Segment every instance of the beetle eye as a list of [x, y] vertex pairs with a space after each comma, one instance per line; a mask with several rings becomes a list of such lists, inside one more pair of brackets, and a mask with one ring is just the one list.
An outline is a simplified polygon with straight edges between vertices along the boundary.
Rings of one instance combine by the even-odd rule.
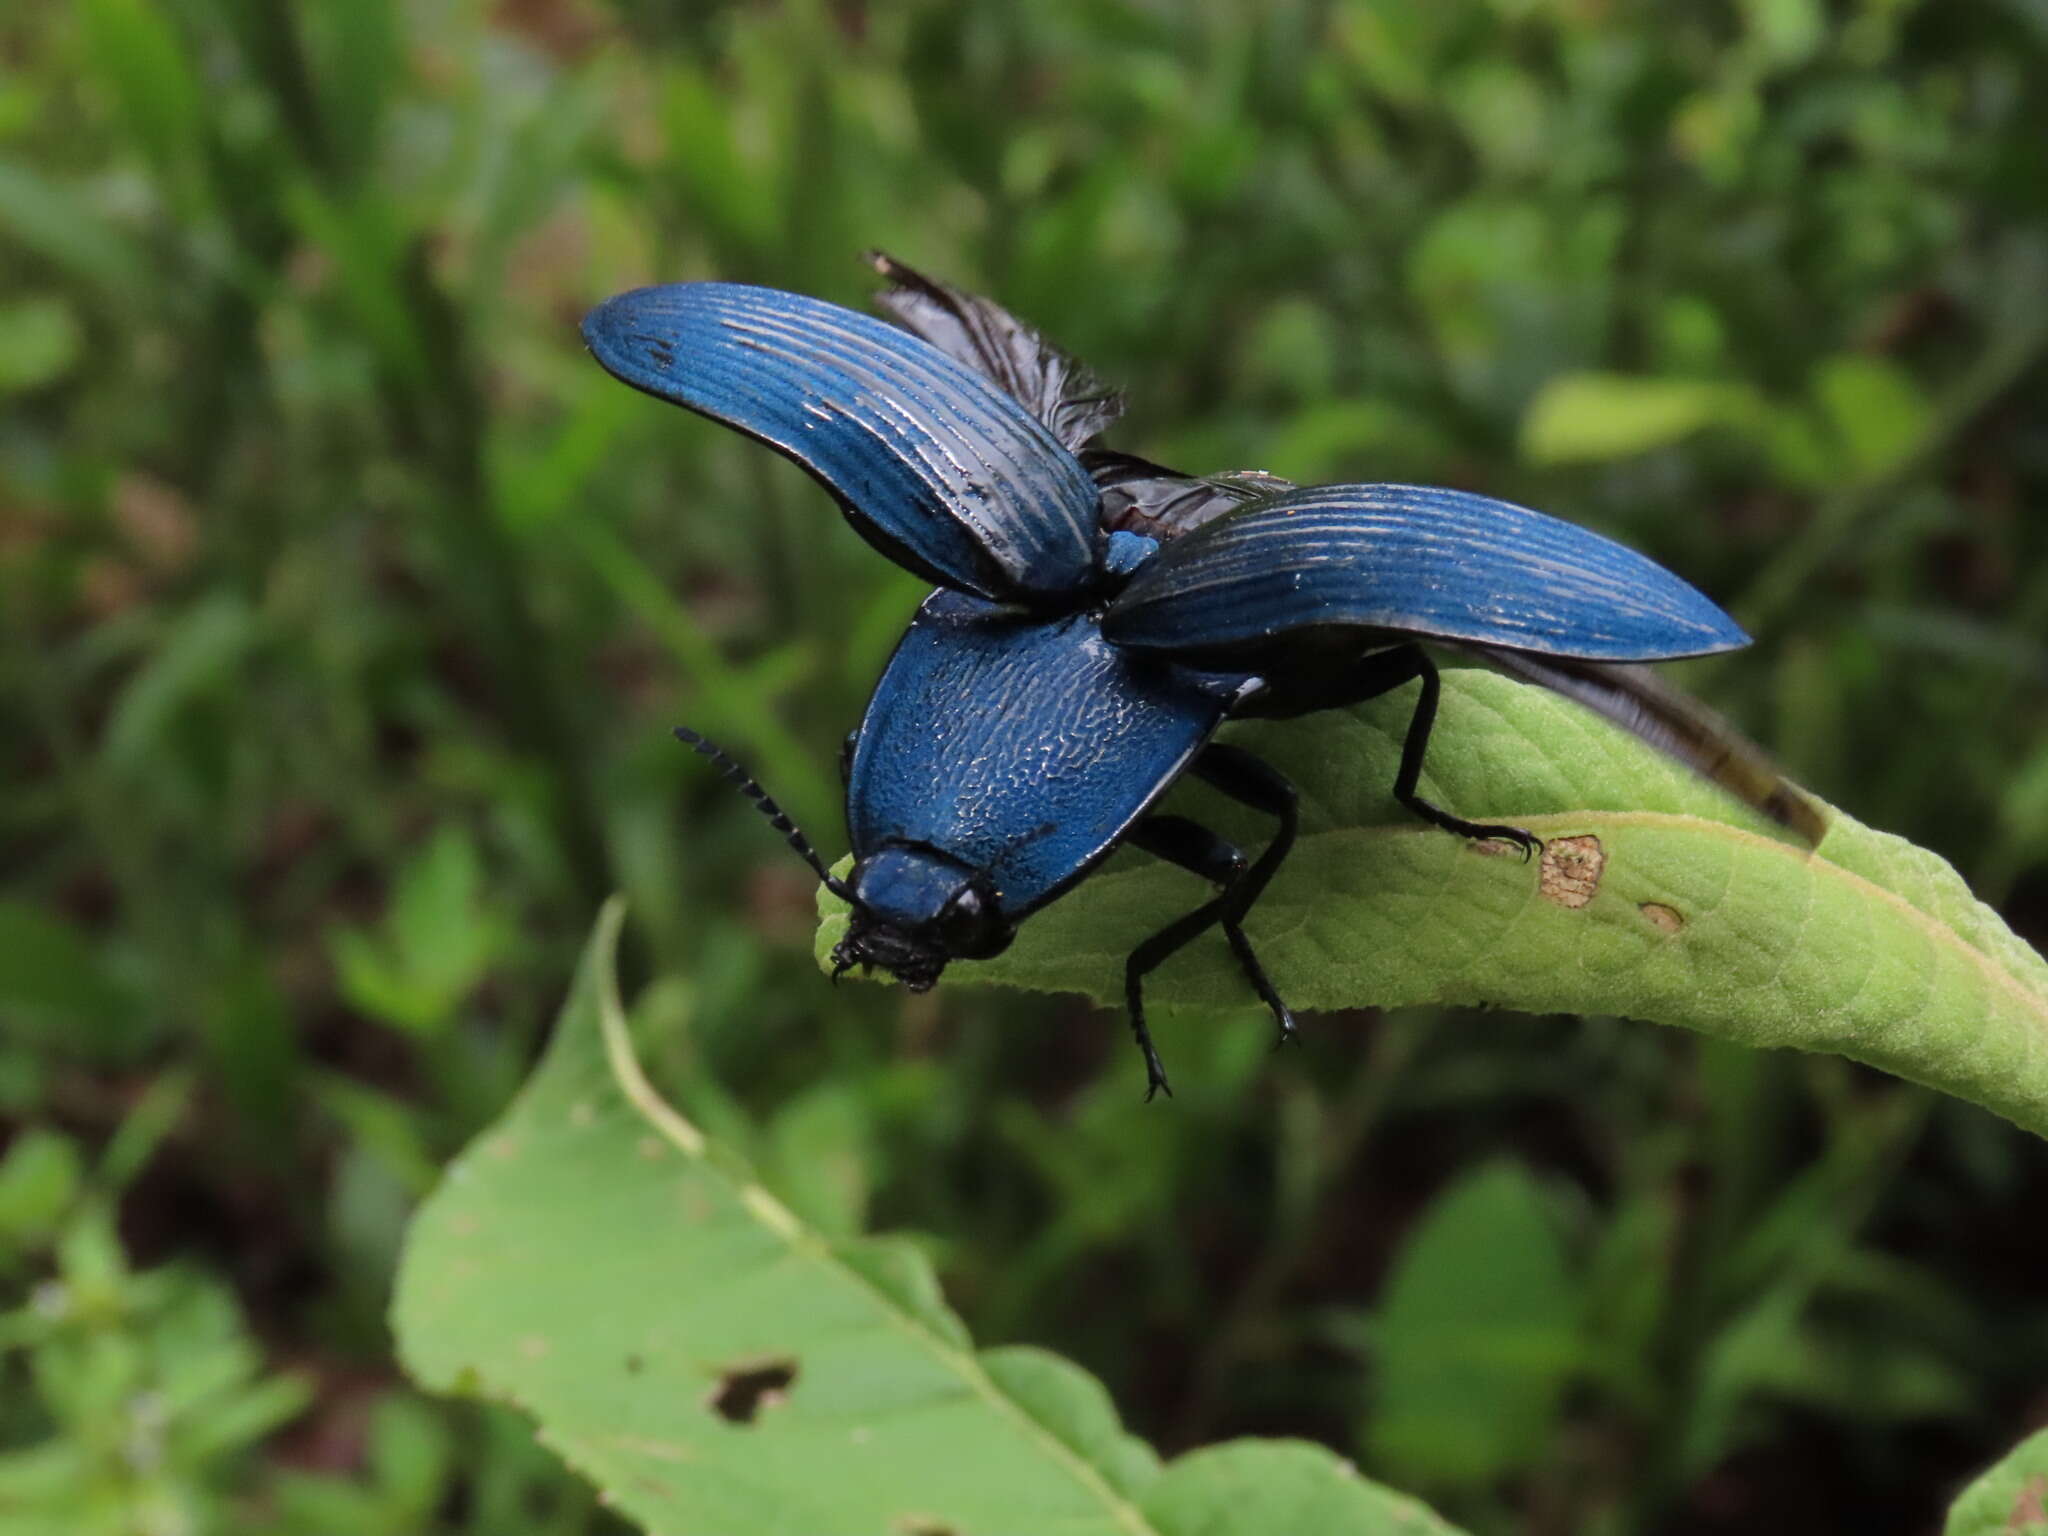
[[972, 885], [963, 887], [951, 897], [939, 916], [938, 925], [940, 936], [951, 955], [962, 958], [980, 958], [994, 952], [1001, 929], [1000, 919], [994, 904], [982, 890]]
[[948, 938], [969, 936], [979, 928], [985, 910], [979, 891], [968, 885], [952, 896], [941, 914], [940, 926]]

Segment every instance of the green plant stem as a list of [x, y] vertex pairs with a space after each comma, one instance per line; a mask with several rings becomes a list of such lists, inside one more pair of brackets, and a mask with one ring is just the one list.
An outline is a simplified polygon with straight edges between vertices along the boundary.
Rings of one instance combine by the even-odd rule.
[[[1721, 1297], [1728, 1251], [1706, 1249], [1700, 1241], [1706, 1230], [1733, 1230], [1732, 1213], [1717, 1210], [1689, 1243], [1692, 1261], [1685, 1265], [1686, 1295], [1675, 1310], [1676, 1344], [1665, 1402], [1672, 1406], [1653, 1436], [1651, 1454], [1637, 1466], [1621, 1498], [1632, 1513], [1620, 1523], [1623, 1530], [1655, 1530], [1660, 1516], [1730, 1448], [1732, 1404], [1710, 1389], [1708, 1354], [1729, 1324], [1729, 1305], [1758, 1296], [1766, 1287], [1757, 1284]], [[1828, 1229], [1787, 1259], [1773, 1283], [1794, 1288], [1803, 1307], [1826, 1280], [1875, 1209], [1921, 1133], [1934, 1099], [1925, 1092], [1897, 1089], [1830, 1130], [1843, 1166], [1831, 1180], [1837, 1191]]]
[[475, 612], [501, 701], [520, 746], [555, 769], [560, 799], [554, 809], [557, 828], [581, 904], [598, 906], [616, 884], [598, 807], [601, 803], [594, 772], [543, 629], [531, 609], [523, 554], [497, 514], [484, 465], [483, 430], [485, 407], [467, 352], [462, 316], [427, 268], [425, 248], [413, 245], [400, 286], [431, 374], [422, 393], [398, 370], [385, 369], [379, 386], [396, 429], [424, 453], [443, 488], [441, 535], [454, 569], [472, 578], [478, 591]]
[[1310, 1253], [1318, 1235], [1326, 1230], [1326, 1210], [1335, 1188], [1380, 1119], [1418, 1049], [1423, 1033], [1420, 1020], [1406, 1016], [1381, 1021], [1362, 1062], [1351, 1078], [1322, 1137], [1314, 1189], [1288, 1227], [1277, 1232], [1216, 1326], [1209, 1333], [1167, 1438], [1174, 1444], [1195, 1445], [1209, 1436], [1233, 1371], [1252, 1354], [1261, 1324]]
[[594, 572], [660, 637], [689, 683], [720, 718], [742, 726], [749, 733], [764, 781], [773, 784], [776, 796], [792, 811], [833, 806], [838, 797], [828, 774], [818, 768], [816, 758], [772, 712], [773, 693], [761, 665], [740, 669], [724, 658], [713, 641], [610, 527], [593, 520], [576, 520], [564, 530]]
[[138, 806], [133, 796], [111, 791], [68, 718], [59, 689], [60, 669], [38, 652], [30, 616], [23, 605], [11, 601], [0, 606], [10, 616], [4, 627], [9, 660], [80, 824], [84, 828], [165, 985], [153, 1000], [165, 1018], [175, 1019], [194, 1003], [199, 995], [197, 937], [190, 922], [192, 907], [162, 883], [150, 856], [152, 839], [134, 811]]

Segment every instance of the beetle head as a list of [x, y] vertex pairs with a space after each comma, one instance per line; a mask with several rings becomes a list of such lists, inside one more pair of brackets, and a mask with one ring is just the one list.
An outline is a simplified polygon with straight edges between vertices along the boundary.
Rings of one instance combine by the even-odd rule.
[[675, 736], [707, 759], [766, 816], [827, 889], [850, 905], [849, 929], [833, 951], [834, 979], [855, 965], [884, 968], [914, 991], [928, 990], [950, 960], [989, 958], [1009, 947], [1015, 927], [1001, 912], [999, 894], [987, 875], [923, 844], [890, 843], [861, 858], [845, 882], [830, 872], [799, 828], [724, 749], [695, 732], [678, 726]]
[[890, 844], [870, 853], [855, 866], [850, 879], [851, 912], [846, 934], [833, 951], [835, 977], [855, 965], [887, 969], [913, 991], [928, 990], [950, 960], [988, 958], [1008, 947], [1015, 930], [1001, 910], [999, 896], [987, 876], [925, 846]]

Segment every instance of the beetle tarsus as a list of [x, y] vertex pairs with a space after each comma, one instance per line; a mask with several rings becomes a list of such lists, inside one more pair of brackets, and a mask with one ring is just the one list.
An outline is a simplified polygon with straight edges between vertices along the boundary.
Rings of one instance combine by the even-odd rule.
[[1437, 716], [1441, 687], [1437, 667], [1419, 647], [1409, 644], [1369, 655], [1359, 662], [1352, 677], [1353, 698], [1370, 698], [1417, 679], [1421, 689], [1405, 735], [1392, 795], [1399, 804], [1428, 823], [1472, 840], [1505, 840], [1520, 848], [1525, 862], [1542, 848], [1542, 841], [1525, 829], [1504, 824], [1478, 823], [1456, 816], [1418, 794], [1428, 741]]
[[1139, 1049], [1145, 1053], [1145, 1102], [1151, 1104], [1153, 1097], [1161, 1094], [1174, 1099], [1174, 1084], [1165, 1079], [1165, 1067], [1159, 1063], [1159, 1053], [1153, 1050], [1151, 1036], [1143, 1024], [1139, 1024]]
[[1162, 1091], [1171, 1099], [1173, 1093], [1162, 1062], [1155, 1047], [1143, 1016], [1142, 1003], [1133, 991], [1130, 1010], [1133, 1034], [1145, 1062], [1147, 1081], [1145, 1101], [1149, 1103]]
[[1165, 1070], [1154, 1045], [1143, 1012], [1141, 973], [1127, 966], [1126, 985], [1126, 999], [1133, 1035], [1145, 1062], [1147, 1077], [1145, 1101], [1149, 1103], [1162, 1090], [1170, 1099], [1173, 1095]]
[[1453, 815], [1419, 796], [1408, 796], [1401, 802], [1414, 813], [1442, 829], [1475, 841], [1495, 840], [1511, 843], [1520, 849], [1524, 862], [1543, 849], [1543, 840], [1523, 828], [1501, 824], [1475, 823]]
[[1269, 1000], [1269, 1006], [1273, 1006], [1277, 1025], [1274, 1043], [1275, 1052], [1290, 1046], [1299, 1048], [1303, 1043], [1301, 1034], [1291, 1010], [1282, 1002], [1276, 998]]
[[1292, 1012], [1269, 979], [1236, 918], [1226, 918], [1222, 920], [1223, 930], [1242, 971], [1260, 998], [1272, 1013], [1277, 1027], [1276, 1049], [1287, 1044], [1300, 1045], [1300, 1036]]

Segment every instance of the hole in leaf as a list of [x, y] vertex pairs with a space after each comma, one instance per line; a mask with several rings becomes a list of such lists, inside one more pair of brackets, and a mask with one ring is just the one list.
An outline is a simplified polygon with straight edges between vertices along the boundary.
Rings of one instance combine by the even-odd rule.
[[1582, 908], [1591, 902], [1599, 887], [1606, 857], [1598, 836], [1582, 835], [1553, 839], [1546, 843], [1540, 859], [1539, 891], [1544, 898], [1568, 909]]
[[762, 1410], [784, 1400], [798, 1373], [798, 1363], [791, 1357], [761, 1361], [725, 1370], [707, 1401], [710, 1409], [731, 1423], [752, 1424]]

